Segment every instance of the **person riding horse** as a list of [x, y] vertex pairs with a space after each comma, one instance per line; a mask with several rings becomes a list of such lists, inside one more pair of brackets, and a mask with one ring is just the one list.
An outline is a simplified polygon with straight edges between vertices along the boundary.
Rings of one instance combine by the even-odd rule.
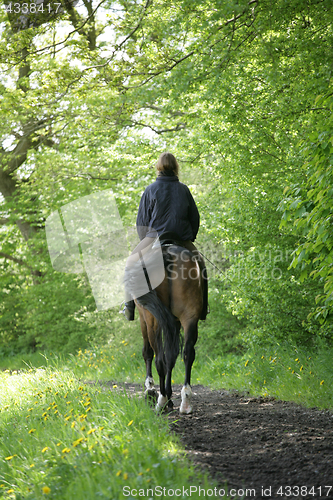
[[[179, 166], [177, 160], [171, 153], [166, 152], [161, 154], [156, 165], [156, 169], [158, 173], [157, 179], [145, 189], [140, 202], [136, 224], [140, 242], [133, 251], [132, 256], [152, 245], [156, 237], [166, 232], [176, 233], [181, 246], [191, 251], [199, 263], [204, 285], [203, 296], [203, 307], [200, 319], [206, 320], [208, 305], [208, 292], [207, 273], [204, 259], [193, 243], [196, 238], [200, 224], [200, 217], [196, 204], [188, 187], [178, 180]], [[128, 296], [125, 303], [124, 314], [129, 321], [134, 321], [135, 300]]]

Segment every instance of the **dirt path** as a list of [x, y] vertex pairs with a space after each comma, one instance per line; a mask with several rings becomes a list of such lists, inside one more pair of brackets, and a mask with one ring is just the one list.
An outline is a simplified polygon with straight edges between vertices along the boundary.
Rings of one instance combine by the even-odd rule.
[[[189, 416], [183, 416], [170, 426], [181, 438], [193, 462], [205, 468], [223, 487], [226, 481], [229, 489], [255, 489], [257, 498], [285, 499], [290, 498], [296, 499], [333, 498], [333, 416], [331, 412], [305, 408], [293, 403], [274, 400], [273, 398], [255, 398], [225, 391], [212, 391], [202, 386], [193, 386], [194, 413]], [[177, 412], [180, 402], [180, 387], [176, 387], [174, 400]], [[268, 495], [271, 487], [271, 495], [263, 496], [262, 487]], [[175, 412], [168, 417], [171, 421], [175, 419]], [[324, 486], [332, 486], [331, 490]], [[292, 486], [290, 491], [286, 486]]]
[[[278, 401], [272, 398], [256, 398], [222, 390], [212, 391], [204, 386], [192, 386], [194, 414], [186, 416], [179, 416], [180, 394], [181, 386], [175, 386], [173, 398], [175, 410], [167, 415], [171, 428], [182, 440], [190, 458], [194, 463], [204, 469], [224, 488], [226, 483], [231, 494], [231, 489], [244, 490], [244, 498], [256, 498], [285, 499], [333, 499], [333, 412], [305, 408], [290, 402]], [[124, 384], [128, 392], [138, 392], [138, 386], [134, 384]]]

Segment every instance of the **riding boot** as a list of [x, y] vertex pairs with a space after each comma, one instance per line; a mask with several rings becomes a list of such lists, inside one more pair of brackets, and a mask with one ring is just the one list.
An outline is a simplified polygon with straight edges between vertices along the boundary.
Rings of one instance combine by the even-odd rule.
[[128, 321], [133, 321], [134, 319], [135, 303], [132, 297], [131, 288], [133, 277], [133, 275], [132, 268], [126, 266], [124, 274], [125, 296], [125, 304], [124, 308], [121, 312], [124, 314]]
[[133, 321], [135, 316], [135, 304], [134, 300], [130, 300], [126, 302], [125, 301], [125, 306], [122, 312], [123, 312], [128, 321]]
[[201, 315], [200, 320], [205, 320], [207, 315], [209, 311], [208, 302], [208, 280], [206, 267], [201, 264], [202, 268], [203, 286], [203, 306]]

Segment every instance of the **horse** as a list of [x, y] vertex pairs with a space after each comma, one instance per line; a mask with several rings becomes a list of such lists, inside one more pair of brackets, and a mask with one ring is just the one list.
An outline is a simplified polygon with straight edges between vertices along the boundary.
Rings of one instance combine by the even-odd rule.
[[[173, 410], [172, 393], [172, 373], [181, 345], [185, 367], [185, 378], [181, 393], [181, 404], [179, 410], [181, 414], [190, 414], [193, 410], [191, 402], [192, 395], [191, 384], [191, 371], [195, 356], [195, 346], [198, 336], [198, 323], [203, 309], [204, 297], [204, 277], [197, 258], [192, 252], [181, 246], [181, 242], [174, 239], [162, 241], [160, 237], [165, 274], [163, 281], [154, 289], [134, 300], [139, 313], [141, 330], [143, 338], [143, 347], [142, 352], [146, 367], [146, 377], [145, 382], [146, 396], [157, 399], [156, 410]], [[158, 398], [152, 373], [152, 365], [154, 354], [156, 367], [159, 378], [159, 393]], [[182, 326], [184, 333], [184, 338], [182, 342], [180, 331]]]

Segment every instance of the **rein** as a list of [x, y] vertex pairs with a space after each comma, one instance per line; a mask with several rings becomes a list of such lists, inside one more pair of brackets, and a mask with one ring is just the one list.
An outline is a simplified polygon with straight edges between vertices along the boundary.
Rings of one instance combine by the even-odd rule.
[[222, 273], [227, 280], [235, 287], [242, 291], [248, 298], [254, 301], [257, 301], [258, 299], [253, 297], [249, 295], [243, 290], [238, 286], [234, 284], [232, 280], [228, 277], [226, 273], [217, 266], [207, 257], [200, 251], [199, 252], [204, 259], [208, 261], [211, 265], [221, 273]]

